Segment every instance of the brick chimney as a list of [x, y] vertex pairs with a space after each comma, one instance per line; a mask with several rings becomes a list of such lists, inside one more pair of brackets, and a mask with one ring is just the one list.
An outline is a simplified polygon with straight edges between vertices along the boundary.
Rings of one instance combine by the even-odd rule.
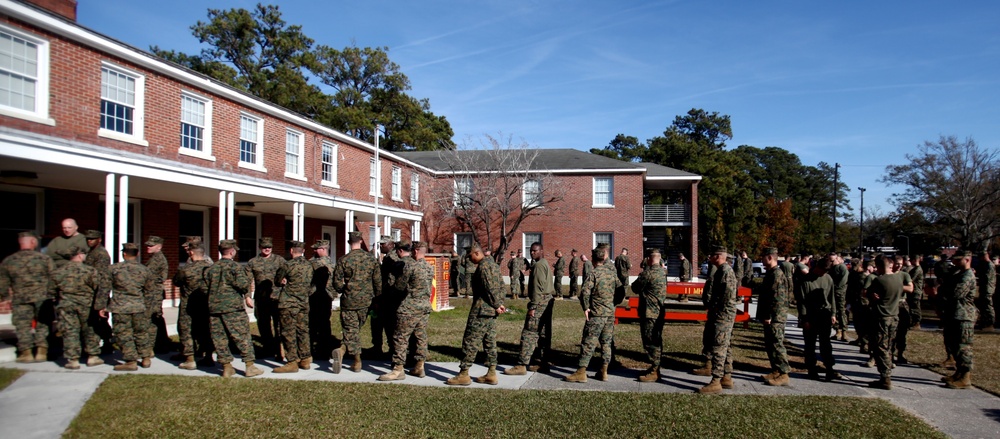
[[77, 18], [77, 0], [21, 0], [25, 3], [31, 4], [66, 18], [75, 22]]

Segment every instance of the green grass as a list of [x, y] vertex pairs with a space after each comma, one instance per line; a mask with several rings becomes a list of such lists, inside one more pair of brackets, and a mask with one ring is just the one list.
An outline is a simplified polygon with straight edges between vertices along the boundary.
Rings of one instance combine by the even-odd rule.
[[344, 434], [362, 437], [512, 437], [800, 437], [825, 438], [880, 437], [945, 437], [928, 425], [882, 400], [844, 397], [798, 397], [731, 396], [707, 397], [699, 395], [560, 391], [525, 391], [433, 388], [399, 385], [359, 384], [258, 379], [232, 379], [129, 375], [108, 377], [67, 430], [66, 437], [223, 437], [235, 435], [262, 437], [330, 437]]
[[0, 368], [0, 390], [1, 390], [7, 387], [25, 373], [24, 371], [18, 369]]

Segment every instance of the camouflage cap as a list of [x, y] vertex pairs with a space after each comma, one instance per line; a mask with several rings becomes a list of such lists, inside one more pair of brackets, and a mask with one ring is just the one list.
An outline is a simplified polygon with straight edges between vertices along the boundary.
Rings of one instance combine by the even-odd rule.
[[407, 252], [412, 250], [412, 245], [411, 241], [403, 239], [397, 243], [396, 244], [396, 249], [398, 250], [407, 251]]
[[657, 248], [646, 248], [644, 252], [645, 257], [649, 257], [654, 255], [660, 255], [661, 253], [659, 249]]
[[200, 247], [202, 240], [202, 236], [190, 236], [182, 246], [183, 248], [187, 249]]
[[953, 259], [956, 258], [972, 257], [973, 255], [972, 251], [966, 250], [957, 250], [952, 256]]
[[262, 248], [273, 248], [273, 242], [271, 237], [261, 237], [259, 241], [259, 247]]
[[473, 243], [469, 248], [470, 248], [470, 251], [482, 251], [482, 247], [477, 243]]
[[39, 237], [32, 231], [23, 231], [19, 233], [18, 234], [18, 238], [28, 238], [28, 237], [37, 239]]
[[304, 249], [304, 244], [302, 241], [298, 241], [292, 240], [294, 241], [290, 241], [290, 248], [295, 249]]
[[712, 247], [711, 252], [713, 254], [728, 253], [728, 251], [727, 247], [719, 245]]
[[362, 233], [358, 231], [348, 232], [348, 242], [350, 243], [354, 243], [359, 242], [363, 240], [362, 235]]
[[328, 240], [324, 240], [320, 239], [322, 240], [318, 240], [310, 247], [313, 249], [328, 248], [329, 246], [329, 242]]
[[145, 243], [145, 245], [150, 246], [162, 244], [164, 243], [163, 239], [161, 237], [153, 235], [150, 235], [147, 239]]
[[85, 238], [89, 240], [90, 239], [100, 239], [102, 236], [102, 232], [101, 232], [97, 230], [90, 229], [85, 232]]
[[778, 249], [775, 247], [767, 247], [761, 250], [761, 256], [775, 255], [779, 255]]
[[122, 251], [138, 251], [139, 247], [137, 244], [133, 243], [123, 243], [122, 246]]
[[221, 250], [232, 249], [239, 250], [239, 247], [237, 245], [237, 241], [235, 240], [221, 240], [219, 243], [219, 249]]
[[78, 246], [71, 246], [61, 253], [70, 258], [80, 254], [86, 254], [88, 249], [82, 248]]
[[392, 243], [393, 241], [391, 236], [385, 235], [381, 235], [379, 241], [377, 241], [381, 244], [385, 244]]

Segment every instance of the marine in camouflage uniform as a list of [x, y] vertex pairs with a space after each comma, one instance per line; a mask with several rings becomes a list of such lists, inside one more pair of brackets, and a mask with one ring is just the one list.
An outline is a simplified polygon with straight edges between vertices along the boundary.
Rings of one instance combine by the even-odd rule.
[[332, 275], [332, 287], [340, 297], [340, 317], [343, 334], [343, 344], [334, 355], [341, 359], [346, 354], [355, 358], [351, 371], [360, 372], [362, 366], [361, 355], [360, 329], [364, 325], [371, 307], [375, 298], [381, 294], [382, 282], [381, 271], [379, 265], [371, 254], [361, 249], [362, 240], [360, 232], [350, 232], [348, 242], [351, 247], [350, 252], [338, 261]]
[[236, 374], [231, 364], [234, 358], [229, 348], [230, 342], [237, 346], [246, 365], [246, 376], [250, 377], [262, 374], [262, 370], [254, 366], [255, 354], [251, 338], [249, 322], [245, 307], [246, 297], [251, 285], [251, 280], [247, 275], [246, 270], [233, 260], [238, 248], [235, 240], [224, 240], [219, 243], [221, 259], [203, 271], [208, 295], [208, 308], [210, 319], [211, 338], [216, 350], [218, 362], [223, 365], [222, 377], [230, 377]]
[[[331, 275], [334, 269], [333, 261], [329, 256], [329, 250], [330, 244], [328, 240], [318, 240], [311, 246], [314, 250], [314, 257], [309, 260], [313, 268], [312, 289], [309, 298], [309, 320], [310, 340], [314, 345], [312, 351], [315, 357], [320, 360], [327, 360], [333, 348], [333, 339], [331, 330], [332, 322], [332, 302], [336, 297], [336, 293], [333, 287]], [[335, 368], [339, 370], [339, 363]]]
[[996, 316], [993, 298], [996, 287], [996, 270], [990, 258], [988, 253], [984, 252], [977, 257], [978, 264], [974, 265], [977, 278], [978, 290], [979, 327], [985, 331], [993, 331]]
[[262, 237], [259, 242], [260, 253], [249, 261], [246, 266], [252, 276], [253, 286], [254, 313], [256, 318], [264, 355], [280, 357], [280, 318], [276, 300], [272, 298], [275, 288], [275, 278], [278, 270], [284, 266], [286, 262], [284, 258], [279, 255], [273, 254], [273, 241], [271, 237]]
[[471, 283], [472, 277], [476, 269], [476, 264], [474, 264], [469, 256], [469, 248], [466, 248], [466, 251], [461, 260], [461, 270], [463, 274], [461, 278], [462, 281], [461, 294], [466, 297], [472, 294], [471, 291]]
[[204, 249], [198, 247], [192, 250], [192, 260], [179, 268], [173, 280], [173, 285], [180, 288], [180, 300], [177, 325], [179, 340], [182, 346], [181, 355], [185, 357], [179, 368], [191, 370], [195, 368], [194, 357], [199, 351], [205, 352], [208, 357], [214, 349], [214, 343], [211, 337], [210, 320], [208, 309], [208, 295], [205, 271], [214, 264], [205, 258]]
[[644, 375], [639, 377], [640, 382], [652, 382], [660, 379], [660, 368], [663, 344], [663, 332], [665, 320], [664, 311], [667, 298], [666, 294], [667, 284], [666, 271], [660, 268], [660, 253], [658, 249], [651, 248], [646, 250], [645, 267], [636, 280], [631, 286], [631, 290], [638, 295], [638, 311], [642, 343], [648, 359], [651, 364]]
[[62, 232], [63, 234], [52, 239], [46, 247], [46, 254], [53, 260], [54, 268], [60, 268], [69, 262], [70, 258], [67, 251], [71, 248], [88, 248], [85, 235], [78, 232], [78, 224], [73, 218], [66, 218], [61, 222]]
[[309, 261], [304, 258], [304, 244], [299, 241], [292, 241], [290, 252], [293, 257], [283, 267], [279, 268], [275, 278], [276, 283], [283, 286], [276, 294], [281, 321], [281, 332], [285, 355], [286, 365], [274, 369], [274, 373], [294, 373], [300, 369], [309, 369], [312, 358], [309, 336], [309, 295], [312, 289], [313, 268]]
[[954, 355], [956, 371], [954, 375], [943, 378], [949, 388], [967, 388], [971, 386], [971, 372], [973, 368], [973, 354], [972, 349], [977, 309], [974, 300], [977, 290], [976, 277], [971, 267], [972, 252], [964, 251], [959, 251], [952, 257], [957, 269], [947, 277], [940, 293], [944, 305], [943, 315], [947, 317], [945, 325], [944, 338], [947, 351]]
[[681, 253], [681, 273], [679, 278], [681, 282], [690, 282], [692, 278], [692, 266], [690, 261]]
[[632, 263], [630, 261], [627, 248], [623, 248], [620, 255], [614, 261], [618, 279], [620, 284], [624, 285], [628, 285], [629, 273], [632, 267]]
[[532, 243], [530, 253], [533, 261], [528, 284], [528, 309], [521, 335], [518, 365], [505, 370], [503, 374], [512, 375], [523, 375], [527, 373], [527, 367], [537, 347], [539, 352], [540, 365], [534, 370], [544, 372], [548, 370], [548, 365], [546, 361], [551, 342], [552, 306], [554, 300], [552, 286], [552, 275], [547, 261], [544, 257], [544, 251], [541, 243]]
[[869, 300], [862, 293], [868, 277], [868, 267], [872, 261], [864, 262], [859, 258], [853, 264], [848, 276], [848, 285], [846, 295], [847, 301], [850, 307], [850, 314], [857, 337], [851, 344], [856, 344], [860, 349], [860, 353], [865, 354], [869, 353], [868, 343], [868, 327], [870, 319], [868, 313]]
[[895, 335], [892, 339], [891, 352], [890, 357], [896, 359], [894, 364], [908, 364], [908, 360], [905, 358], [904, 354], [907, 348], [907, 337], [910, 326], [910, 313], [908, 305], [907, 297], [912, 294], [914, 289], [912, 279], [909, 273], [911, 268], [904, 264], [904, 256], [896, 255], [893, 270], [894, 274], [903, 279], [903, 285], [907, 286], [898, 302], [898, 309]]
[[826, 377], [829, 382], [840, 377], [834, 370], [835, 360], [833, 356], [831, 340], [829, 335], [835, 318], [834, 282], [827, 272], [833, 266], [833, 261], [828, 258], [822, 258], [796, 285], [795, 297], [798, 310], [799, 324], [803, 329], [805, 361], [811, 379], [819, 379], [819, 373], [817, 368], [816, 345], [818, 341], [826, 370]]
[[895, 344], [894, 340], [896, 336], [899, 323], [899, 315], [906, 311], [900, 307], [905, 301], [905, 295], [908, 289], [912, 289], [912, 284], [909, 280], [909, 275], [903, 272], [894, 272], [895, 266], [892, 258], [879, 255], [875, 259], [878, 276], [872, 280], [865, 290], [865, 294], [870, 301], [871, 329], [869, 344], [872, 350], [873, 357], [880, 375], [880, 379], [869, 383], [870, 387], [881, 388], [887, 390], [891, 389], [891, 374], [893, 366], [892, 350]]
[[480, 348], [485, 349], [487, 358], [485, 364], [488, 368], [487, 374], [477, 378], [477, 382], [494, 385], [499, 383], [496, 375], [497, 357], [496, 332], [496, 317], [505, 310], [503, 303], [504, 295], [499, 267], [493, 259], [484, 255], [482, 250], [477, 244], [471, 247], [470, 259], [477, 264], [477, 269], [473, 276], [472, 285], [473, 299], [463, 337], [462, 349], [463, 354], [458, 375], [445, 382], [450, 385], [468, 385], [472, 383], [468, 371], [475, 360]]
[[614, 265], [607, 263], [608, 255], [605, 247], [598, 247], [592, 251], [592, 258], [597, 265], [591, 276], [584, 279], [580, 294], [580, 302], [586, 317], [581, 343], [577, 372], [563, 379], [570, 382], [586, 382], [586, 369], [589, 364], [598, 343], [600, 343], [602, 351], [602, 366], [594, 378], [601, 381], [607, 381], [607, 370], [612, 358], [612, 343], [614, 332], [615, 291], [622, 286]]
[[788, 374], [790, 370], [787, 353], [784, 343], [790, 292], [790, 279], [777, 261], [778, 253], [777, 248], [765, 248], [762, 254], [763, 264], [766, 270], [762, 283], [757, 289], [759, 295], [756, 319], [763, 324], [764, 332], [764, 344], [771, 367], [771, 373], [762, 377], [767, 385], [788, 385]]
[[[567, 263], [566, 259], [558, 249], [555, 254], [556, 259], [552, 269], [553, 279], [553, 293], [555, 297], [562, 297], [562, 278], [565, 274], [567, 269]], [[573, 292], [569, 292], [565, 297], [568, 298], [573, 296]]]
[[[90, 320], [91, 312], [106, 309], [108, 295], [105, 293], [98, 297], [100, 291], [109, 291], [109, 286], [105, 284], [106, 280], [93, 268], [82, 263], [86, 252], [84, 248], [72, 247], [66, 250], [71, 256], [69, 262], [54, 272], [52, 276], [58, 292], [59, 302], [57, 309], [60, 315], [61, 328], [63, 336], [64, 355], [68, 362], [65, 367], [69, 369], [78, 369], [82, 349], [81, 342], [82, 337], [89, 359], [96, 359], [100, 353], [99, 338], [96, 334]], [[88, 365], [101, 364], [93, 360], [88, 360]]]
[[413, 357], [417, 362], [410, 374], [420, 377], [424, 376], [424, 364], [427, 354], [427, 327], [430, 313], [432, 309], [430, 304], [431, 286], [434, 275], [434, 269], [423, 257], [426, 247], [426, 243], [402, 241], [397, 245], [396, 251], [403, 265], [395, 281], [395, 289], [404, 297], [397, 310], [397, 323], [393, 338], [394, 351], [392, 358], [393, 371], [378, 377], [382, 381], [404, 379], [403, 365], [407, 357], [408, 343], [411, 335], [417, 340]]
[[[51, 258], [37, 251], [38, 239], [32, 232], [22, 232], [18, 236], [20, 250], [4, 259], [0, 264], [0, 301], [12, 300], [9, 292], [13, 291], [12, 306], [12, 318], [17, 338], [18, 357], [16, 362], [41, 362], [47, 359], [49, 327], [53, 317], [53, 298], [55, 294], [55, 287], [51, 275], [54, 270], [54, 265]], [[32, 321], [38, 322], [32, 336]], [[37, 348], [37, 352], [33, 354], [32, 348]]]
[[580, 284], [578, 280], [578, 276], [582, 276], [581, 271], [582, 260], [575, 248], [571, 252], [571, 257], [568, 265], [569, 277], [569, 293], [570, 297], [576, 296], [579, 292], [580, 288]]
[[[111, 266], [111, 286], [113, 291], [108, 309], [113, 315], [113, 324], [114, 335], [126, 363], [117, 365], [113, 368], [118, 371], [133, 371], [138, 369], [136, 363], [142, 353], [151, 354], [153, 341], [148, 338], [148, 315], [146, 311], [147, 297], [153, 294], [159, 287], [149, 269], [137, 261], [138, 245], [131, 243], [126, 243], [122, 246], [123, 260]], [[149, 357], [143, 356], [143, 367], [149, 367]]]
[[163, 243], [162, 237], [154, 236], [149, 236], [145, 244], [147, 248], [147, 253], [153, 252], [147, 261], [146, 265], [153, 277], [158, 288], [146, 297], [146, 313], [149, 318], [147, 329], [147, 336], [150, 340], [149, 351], [140, 354], [144, 357], [152, 357], [154, 345], [158, 346], [163, 344], [164, 340], [162, 338], [166, 337], [162, 306], [165, 296], [164, 283], [169, 277], [169, 264], [161, 250]]
[[731, 341], [733, 326], [735, 321], [739, 282], [732, 268], [726, 261], [727, 249], [723, 247], [715, 247], [712, 252], [713, 262], [718, 268], [715, 273], [711, 288], [703, 292], [708, 296], [704, 299], [708, 310], [706, 326], [709, 332], [709, 336], [712, 342], [711, 347], [712, 379], [710, 383], [700, 389], [698, 393], [719, 393], [723, 388], [733, 388], [731, 375], [733, 368], [733, 358], [731, 348]]
[[523, 271], [525, 268], [525, 261], [523, 257], [519, 255], [515, 256], [514, 252], [511, 252], [511, 259], [508, 263], [508, 268], [510, 276], [511, 298], [516, 298], [523, 295], [524, 285], [524, 276]]
[[838, 322], [833, 326], [836, 331], [834, 337], [838, 340], [847, 341], [846, 331], [847, 327], [846, 293], [848, 280], [848, 270], [843, 260], [843, 258], [835, 253], [831, 253], [830, 257], [835, 258], [834, 263], [829, 273], [834, 284], [835, 315]]
[[909, 273], [914, 285], [914, 291], [907, 295], [907, 304], [909, 311], [909, 316], [911, 329], [919, 330], [922, 317], [921, 304], [924, 292], [925, 276], [923, 269], [921, 265], [922, 261], [922, 255], [916, 255], [911, 258], [911, 263], [912, 267]]
[[[110, 255], [106, 249], [101, 243], [102, 233], [97, 230], [86, 230], [85, 237], [89, 250], [83, 263], [96, 269], [100, 276], [104, 278], [103, 282], [110, 288], [110, 270], [111, 262]], [[112, 345], [112, 330], [109, 322], [106, 317], [102, 317], [95, 311], [91, 316], [93, 326], [96, 333], [104, 342], [103, 353], [110, 353]], [[102, 293], [108, 293], [107, 290]]]
[[[396, 311], [402, 298], [395, 288], [395, 280], [400, 271], [402, 264], [394, 249], [395, 245], [390, 236], [383, 235], [379, 241], [380, 249], [383, 255], [380, 264], [382, 283], [381, 294], [375, 298], [371, 311], [371, 328], [373, 349], [377, 355], [382, 355], [383, 341], [388, 344], [388, 352], [390, 356], [394, 352], [393, 335], [396, 325]], [[460, 264], [456, 267], [456, 271], [459, 275], [458, 285], [459, 289], [464, 288], [464, 268]]]

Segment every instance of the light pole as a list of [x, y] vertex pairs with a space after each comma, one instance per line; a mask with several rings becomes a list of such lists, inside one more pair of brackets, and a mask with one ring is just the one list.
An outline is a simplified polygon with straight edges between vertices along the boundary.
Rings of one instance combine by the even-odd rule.
[[832, 201], [833, 213], [832, 247], [830, 251], [837, 252], [837, 247], [836, 243], [837, 239], [837, 205], [839, 189], [839, 170], [840, 164], [835, 162], [835, 169]]
[[859, 225], [860, 225], [859, 240], [859, 251], [863, 256], [864, 250], [863, 240], [864, 232], [864, 223], [863, 225], [864, 217], [864, 193], [866, 189], [862, 187], [857, 188], [861, 194], [860, 220]]
[[910, 244], [909, 237], [906, 235], [898, 235], [898, 237], [901, 237], [906, 238], [907, 243], [906, 250], [907, 248], [907, 252], [906, 254], [908, 259], [910, 255]]

